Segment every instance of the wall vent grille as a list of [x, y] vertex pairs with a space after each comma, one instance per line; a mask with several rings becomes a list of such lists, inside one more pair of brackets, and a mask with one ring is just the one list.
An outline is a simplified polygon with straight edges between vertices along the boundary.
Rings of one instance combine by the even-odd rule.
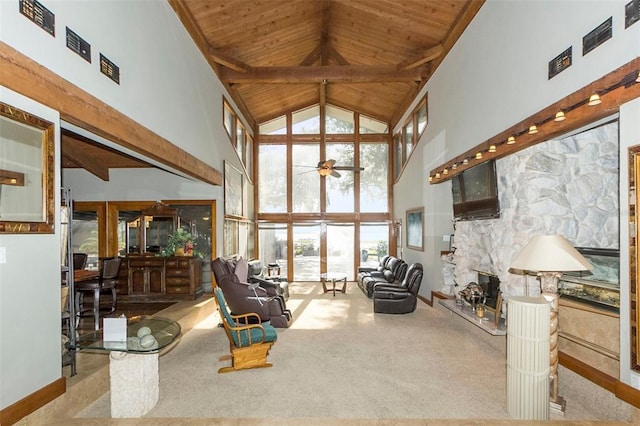
[[548, 67], [548, 79], [552, 78], [567, 68], [572, 65], [572, 46], [571, 46], [553, 59], [549, 62]]
[[633, 0], [625, 5], [625, 28], [629, 27], [640, 20], [640, 0]]
[[605, 21], [589, 33], [583, 37], [583, 56], [590, 52], [603, 43], [611, 38], [612, 38], [612, 16]]

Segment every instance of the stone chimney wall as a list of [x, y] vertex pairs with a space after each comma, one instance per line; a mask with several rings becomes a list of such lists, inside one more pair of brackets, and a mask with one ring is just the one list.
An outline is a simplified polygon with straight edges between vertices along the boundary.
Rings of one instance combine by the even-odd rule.
[[529, 284], [529, 295], [540, 294], [539, 283], [534, 276], [526, 277], [509, 272], [510, 263], [535, 235], [560, 234], [576, 247], [619, 248], [619, 179], [624, 177], [619, 177], [619, 145], [618, 120], [562, 139], [545, 142], [498, 160], [496, 166], [501, 213], [500, 218], [495, 219], [455, 222], [455, 252], [454, 256], [456, 291], [477, 280], [477, 270], [492, 273], [499, 277], [504, 298], [526, 294], [525, 282]]

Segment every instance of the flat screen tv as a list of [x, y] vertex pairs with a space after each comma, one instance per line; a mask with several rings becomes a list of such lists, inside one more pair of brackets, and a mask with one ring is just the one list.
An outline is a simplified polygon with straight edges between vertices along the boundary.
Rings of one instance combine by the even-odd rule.
[[498, 194], [495, 164], [495, 160], [489, 160], [465, 170], [452, 178], [453, 211], [455, 220], [472, 220], [496, 218], [500, 217], [500, 210]]

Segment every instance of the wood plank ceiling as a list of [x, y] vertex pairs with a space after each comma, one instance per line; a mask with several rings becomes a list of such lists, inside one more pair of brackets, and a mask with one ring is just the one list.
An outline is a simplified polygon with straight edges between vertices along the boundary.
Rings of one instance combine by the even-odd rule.
[[361, 112], [379, 120], [395, 124], [418, 92], [479, 9], [485, 0], [168, 0], [197, 44], [252, 126], [267, 121], [284, 113], [319, 103], [323, 84], [327, 103]]
[[[360, 112], [394, 126], [414, 98], [483, 4], [485, 0], [167, 0], [247, 120], [251, 128], [288, 112], [321, 102], [323, 91], [326, 103]], [[62, 139], [63, 168], [82, 167], [104, 180], [108, 180], [108, 169], [118, 167], [146, 167], [150, 165], [67, 133]]]

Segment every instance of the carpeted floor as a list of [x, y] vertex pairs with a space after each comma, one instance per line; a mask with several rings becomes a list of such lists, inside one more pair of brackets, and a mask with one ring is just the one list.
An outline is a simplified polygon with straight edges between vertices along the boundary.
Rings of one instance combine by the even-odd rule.
[[[506, 367], [504, 351], [497, 345], [486, 345], [486, 336], [478, 337], [483, 332], [439, 309], [434, 309], [421, 302], [414, 313], [406, 315], [373, 314], [372, 304], [352, 282], [346, 294], [323, 294], [319, 284], [292, 283], [288, 307], [293, 310], [295, 320], [289, 329], [278, 329], [279, 335], [269, 357], [274, 367], [219, 374], [216, 370], [230, 362], [217, 360], [228, 352], [228, 342], [223, 330], [217, 327], [218, 317], [213, 315], [188, 332], [173, 350], [160, 358], [160, 400], [146, 418], [184, 418], [313, 419], [408, 419], [485, 419], [510, 420], [506, 407]], [[560, 391], [568, 402], [566, 416], [551, 419], [582, 421], [630, 421], [632, 408], [622, 403], [615, 406], [594, 386], [584, 389], [579, 377], [571, 379], [572, 372], [562, 369], [561, 386], [566, 375], [566, 385]], [[83, 411], [77, 418], [109, 418], [109, 393]]]

